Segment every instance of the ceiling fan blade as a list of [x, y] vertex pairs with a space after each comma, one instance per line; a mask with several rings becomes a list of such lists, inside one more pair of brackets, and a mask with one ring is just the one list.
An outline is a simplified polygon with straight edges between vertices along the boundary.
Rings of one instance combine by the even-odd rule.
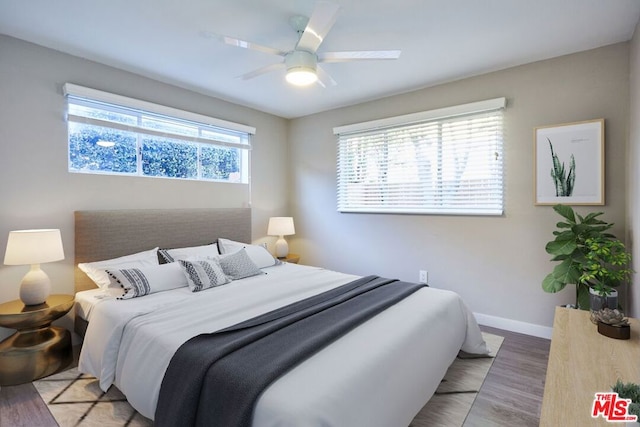
[[394, 60], [399, 58], [401, 51], [399, 50], [378, 50], [376, 51], [355, 51], [333, 52], [325, 52], [317, 54], [319, 62], [347, 62], [352, 61], [375, 60]]
[[314, 54], [335, 22], [339, 8], [338, 4], [322, 1], [317, 2], [314, 10], [298, 42], [295, 50], [305, 50]]
[[237, 77], [243, 80], [248, 80], [269, 72], [285, 68], [285, 62], [280, 63], [272, 64], [255, 70], [251, 72], [242, 75]]
[[337, 83], [323, 68], [318, 65], [317, 65], [316, 69], [316, 73], [318, 77], [318, 84], [325, 88], [328, 86], [333, 86], [337, 85]]
[[259, 51], [266, 53], [281, 56], [283, 56], [287, 53], [281, 50], [261, 45], [251, 42], [227, 36], [221, 35], [211, 32], [206, 31], [202, 31], [201, 34], [205, 37], [216, 39], [228, 45], [243, 48]]

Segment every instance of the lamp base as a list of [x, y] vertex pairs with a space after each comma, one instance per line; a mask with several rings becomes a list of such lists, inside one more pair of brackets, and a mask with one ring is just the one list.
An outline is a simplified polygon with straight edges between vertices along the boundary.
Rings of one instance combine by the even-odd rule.
[[284, 236], [279, 236], [278, 240], [276, 242], [276, 248], [275, 250], [277, 259], [278, 258], [283, 258], [287, 256], [289, 251], [288, 244], [286, 240], [285, 241]]
[[51, 287], [49, 278], [45, 272], [41, 270], [39, 264], [33, 264], [31, 268], [23, 278], [21, 283], [20, 292], [20, 298], [25, 305], [36, 305], [43, 304], [49, 295]]

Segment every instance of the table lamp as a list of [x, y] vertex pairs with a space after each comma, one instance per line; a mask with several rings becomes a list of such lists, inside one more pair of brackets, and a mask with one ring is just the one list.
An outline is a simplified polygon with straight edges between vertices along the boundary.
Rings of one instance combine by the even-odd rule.
[[271, 236], [278, 236], [278, 239], [276, 243], [276, 257], [283, 258], [287, 256], [289, 251], [288, 244], [284, 238], [285, 235], [291, 235], [295, 234], [294, 222], [292, 217], [271, 217], [269, 221], [267, 234]]
[[44, 303], [50, 293], [50, 280], [46, 273], [40, 269], [40, 264], [64, 259], [64, 253], [59, 229], [38, 229], [34, 230], [24, 230], [10, 231], [8, 239], [4, 261], [4, 265], [31, 265], [30, 269], [22, 280], [20, 288], [20, 298], [25, 305], [35, 305]]

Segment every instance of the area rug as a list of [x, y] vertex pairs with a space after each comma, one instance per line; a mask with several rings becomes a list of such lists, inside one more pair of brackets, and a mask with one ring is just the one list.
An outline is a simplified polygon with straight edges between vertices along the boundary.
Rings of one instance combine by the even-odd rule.
[[[116, 387], [111, 387], [106, 394], [100, 390], [97, 380], [93, 377], [79, 373], [75, 367], [66, 371], [34, 382], [33, 384], [53, 415], [60, 427], [88, 427], [153, 426], [152, 421], [140, 415], [130, 406], [123, 395]], [[414, 419], [408, 427], [425, 427], [429, 426], [448, 427], [461, 427], [493, 362], [493, 357], [483, 358], [457, 358], [449, 369], [436, 393]], [[503, 337], [486, 333], [482, 333], [492, 351], [491, 356], [495, 356], [503, 341]]]
[[476, 397], [493, 363], [495, 357], [504, 339], [503, 337], [483, 332], [483, 336], [491, 351], [490, 357], [472, 358], [462, 358], [458, 357], [450, 367], [434, 395], [414, 418], [409, 427], [462, 427], [472, 407]]

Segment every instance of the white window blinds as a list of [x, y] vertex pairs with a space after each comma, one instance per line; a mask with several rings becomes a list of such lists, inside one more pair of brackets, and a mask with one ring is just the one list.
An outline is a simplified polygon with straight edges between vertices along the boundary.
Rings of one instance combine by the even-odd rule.
[[503, 135], [502, 112], [507, 100], [500, 98], [480, 102], [335, 128], [334, 133], [338, 134], [337, 205], [340, 212], [501, 215], [503, 211]]

